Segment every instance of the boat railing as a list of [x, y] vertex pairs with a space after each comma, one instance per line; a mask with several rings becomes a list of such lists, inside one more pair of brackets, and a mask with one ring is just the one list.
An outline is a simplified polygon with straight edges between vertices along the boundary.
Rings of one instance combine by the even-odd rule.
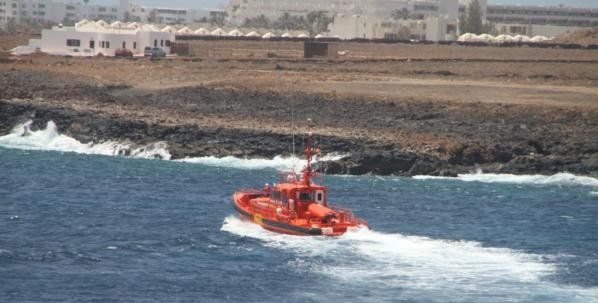
[[342, 222], [345, 223], [367, 225], [366, 221], [355, 216], [351, 210], [344, 208], [333, 206], [332, 207], [328, 207], [330, 208], [338, 213], [342, 214]]
[[251, 195], [256, 194], [262, 194], [264, 193], [263, 190], [259, 189], [251, 188], [243, 188], [236, 191], [239, 192], [246, 193]]

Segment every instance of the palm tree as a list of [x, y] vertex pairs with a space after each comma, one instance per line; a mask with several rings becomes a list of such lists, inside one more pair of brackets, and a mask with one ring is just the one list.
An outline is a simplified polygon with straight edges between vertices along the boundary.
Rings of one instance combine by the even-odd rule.
[[278, 20], [279, 26], [282, 28], [286, 30], [288, 30], [293, 27], [292, 16], [287, 12], [285, 12]]
[[405, 20], [411, 18], [411, 12], [406, 8], [401, 8], [403, 9], [398, 10], [400, 9], [393, 10], [391, 13], [391, 16], [396, 20]]

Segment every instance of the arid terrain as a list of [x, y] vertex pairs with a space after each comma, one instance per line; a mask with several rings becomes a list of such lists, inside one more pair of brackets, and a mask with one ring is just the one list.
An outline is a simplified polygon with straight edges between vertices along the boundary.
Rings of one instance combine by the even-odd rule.
[[53, 119], [63, 132], [82, 141], [125, 140], [140, 144], [166, 140], [174, 157], [207, 156], [269, 157], [290, 152], [291, 116], [293, 111], [299, 132], [304, 131], [306, 118], [313, 118], [323, 153], [347, 154], [346, 158], [325, 164], [327, 172], [360, 174], [367, 173], [409, 175], [419, 174], [452, 175], [481, 168], [489, 172], [532, 173], [552, 173], [565, 171], [598, 176], [598, 50], [585, 49], [472, 47], [453, 45], [421, 45], [346, 43], [337, 46], [341, 55], [334, 58], [302, 59], [302, 44], [297, 42], [215, 41], [191, 41], [194, 56], [163, 59], [69, 58], [36, 54], [18, 57], [0, 53], [0, 134], [8, 133], [17, 123], [33, 118], [38, 128]]

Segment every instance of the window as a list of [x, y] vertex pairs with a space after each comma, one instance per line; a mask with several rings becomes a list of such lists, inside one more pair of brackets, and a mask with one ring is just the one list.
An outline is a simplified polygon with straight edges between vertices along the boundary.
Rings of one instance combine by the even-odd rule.
[[165, 45], [167, 46], [165, 47], [170, 47], [171, 45], [171, 41], [170, 40], [166, 40]]
[[110, 42], [108, 41], [106, 41], [106, 48], [109, 49], [110, 47]]
[[133, 42], [133, 49], [136, 49], [137, 47], [137, 43], [135, 42]]
[[316, 200], [320, 202], [323, 201], [323, 193], [319, 192], [317, 194], [317, 198]]
[[94, 49], [95, 47], [95, 41], [91, 40], [90, 42], [89, 40], [89, 48]]
[[164, 45], [164, 40], [161, 40], [160, 45], [162, 48]]
[[157, 47], [157, 43], [158, 43], [156, 38], [154, 41], [154, 47]]
[[123, 49], [126, 48], [126, 42], [123, 41], [122, 43], [122, 47]]
[[100, 46], [101, 48], [105, 48], [105, 42], [104, 41], [100, 41]]
[[80, 40], [76, 39], [67, 39], [66, 41], [66, 45], [72, 47], [80, 47]]
[[313, 199], [313, 193], [309, 192], [303, 192], [299, 193], [299, 200], [304, 201], [312, 201]]

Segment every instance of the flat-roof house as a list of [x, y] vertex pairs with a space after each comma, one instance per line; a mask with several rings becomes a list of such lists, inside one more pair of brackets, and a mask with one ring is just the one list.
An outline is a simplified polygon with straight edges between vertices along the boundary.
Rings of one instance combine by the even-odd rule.
[[112, 26], [103, 21], [93, 22], [84, 20], [71, 27], [54, 26], [50, 29], [46, 29], [42, 30], [42, 36], [39, 45], [41, 51], [46, 53], [60, 55], [87, 56], [94, 56], [100, 54], [107, 56], [114, 56], [116, 50], [120, 48], [125, 48], [130, 50], [135, 54], [143, 54], [144, 47], [157, 47], [161, 48], [168, 54], [170, 51], [171, 44], [175, 39], [175, 33], [167, 32], [163, 32], [151, 25], [144, 25], [137, 27], [129, 27], [122, 24], [116, 24]]

